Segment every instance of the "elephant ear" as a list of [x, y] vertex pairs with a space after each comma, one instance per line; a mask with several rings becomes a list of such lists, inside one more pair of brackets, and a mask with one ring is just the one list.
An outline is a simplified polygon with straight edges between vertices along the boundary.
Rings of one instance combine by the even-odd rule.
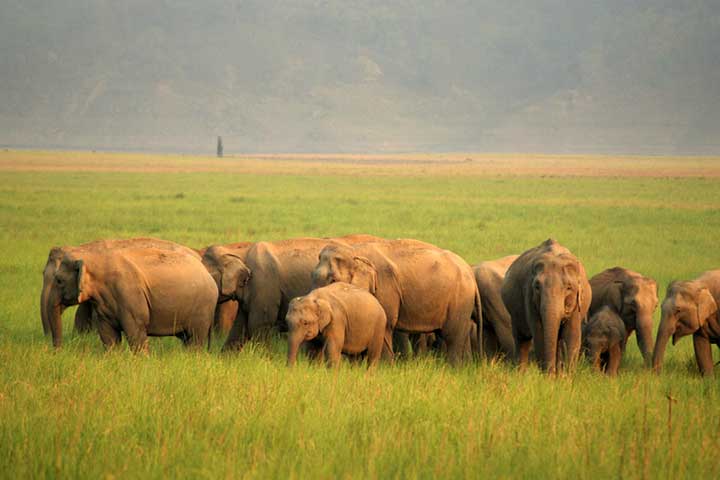
[[232, 254], [224, 254], [222, 258], [221, 291], [222, 295], [232, 297], [241, 289], [246, 285], [251, 277], [251, 270], [245, 264], [239, 256]]
[[73, 268], [76, 272], [77, 278], [78, 303], [82, 303], [87, 299], [87, 295], [83, 295], [83, 291], [86, 290], [86, 284], [88, 279], [86, 273], [86, 267], [84, 261], [81, 259], [73, 261]]
[[706, 324], [709, 317], [718, 311], [718, 305], [707, 288], [702, 288], [699, 293], [698, 298], [698, 304], [697, 308], [698, 314], [698, 323], [700, 327], [704, 326]]
[[620, 281], [613, 281], [608, 287], [606, 294], [607, 303], [612, 306], [615, 311], [619, 314], [623, 313], [622, 312], [624, 299], [623, 296], [623, 290], [624, 284]]
[[326, 329], [332, 320], [332, 311], [330, 303], [326, 300], [321, 298], [315, 300], [317, 308], [318, 314], [318, 323], [319, 331], [321, 332]]
[[367, 289], [371, 294], [375, 295], [377, 290], [377, 271], [373, 263], [365, 257], [357, 256], [353, 258], [355, 266], [351, 280], [351, 284]]

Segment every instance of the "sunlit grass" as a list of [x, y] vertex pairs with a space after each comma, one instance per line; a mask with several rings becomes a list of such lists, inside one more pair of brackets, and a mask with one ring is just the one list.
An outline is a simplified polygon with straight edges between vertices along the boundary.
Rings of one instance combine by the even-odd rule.
[[[369, 376], [364, 368], [345, 365], [336, 373], [301, 361], [292, 371], [285, 367], [285, 347], [280, 339], [269, 346], [251, 345], [238, 355], [221, 355], [217, 338], [210, 353], [186, 353], [176, 339], [152, 339], [150, 357], [135, 356], [123, 349], [105, 354], [97, 337], [70, 334], [72, 310], [65, 315], [66, 345], [54, 352], [42, 334], [38, 304], [42, 270], [49, 247], [106, 237], [155, 236], [194, 246], [225, 242], [365, 232], [388, 237], [414, 237], [452, 249], [472, 263], [524, 250], [552, 235], [579, 255], [590, 274], [620, 264], [655, 277], [663, 288], [672, 278], [692, 278], [704, 270], [720, 267], [718, 180], [697, 178], [545, 178], [537, 177], [312, 175], [295, 166], [285, 174], [193, 172], [157, 173], [109, 172], [2, 172], [0, 191], [0, 454], [2, 477], [285, 477], [545, 477], [716, 478], [720, 473], [720, 389], [716, 380], [702, 380], [696, 373], [689, 339], [669, 348], [664, 373], [658, 377], [644, 370], [634, 338], [630, 340], [619, 378], [610, 381], [582, 366], [575, 376], [547, 379], [534, 368], [523, 374], [503, 363], [486, 362], [454, 369], [432, 356], [382, 367]], [[676, 399], [669, 419], [667, 394]]]

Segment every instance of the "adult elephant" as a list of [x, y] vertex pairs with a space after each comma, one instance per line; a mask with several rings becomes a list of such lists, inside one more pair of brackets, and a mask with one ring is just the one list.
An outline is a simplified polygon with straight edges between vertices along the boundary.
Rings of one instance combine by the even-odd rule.
[[[134, 238], [132, 239], [118, 239], [100, 240], [76, 246], [55, 247], [50, 250], [43, 274], [43, 283], [40, 300], [41, 319], [45, 335], [51, 332], [54, 346], [59, 347], [62, 343], [62, 313], [68, 306], [77, 305], [77, 301], [69, 303], [63, 303], [57, 286], [55, 282], [55, 275], [65, 254], [75, 255], [80, 257], [88, 253], [97, 253], [105, 251], [132, 248], [154, 248], [162, 250], [179, 252], [194, 258], [200, 259], [198, 252], [182, 245], [172, 242], [154, 238]], [[92, 320], [93, 312], [91, 303], [81, 302], [76, 312], [74, 323], [76, 332], [88, 332], [92, 330]]]
[[682, 337], [692, 334], [696, 360], [701, 374], [706, 377], [713, 374], [713, 365], [711, 344], [720, 345], [720, 314], [717, 309], [720, 304], [720, 270], [712, 270], [704, 273], [696, 279], [691, 281], [674, 281], [668, 287], [666, 295], [661, 308], [662, 314], [653, 355], [653, 367], [656, 372], [660, 372], [667, 343], [671, 335], [673, 345]]
[[409, 333], [436, 333], [445, 341], [449, 361], [453, 364], [459, 364], [470, 350], [470, 333], [473, 321], [481, 328], [482, 315], [479, 295], [471, 267], [456, 254], [425, 243], [412, 240], [390, 240], [381, 242], [364, 243], [348, 246], [335, 244], [326, 246], [320, 254], [319, 261], [313, 272], [313, 284], [317, 287], [336, 282], [345, 282], [364, 288], [376, 296], [386, 313], [389, 328]]
[[283, 331], [287, 329], [285, 318], [290, 300], [309, 293], [312, 287], [311, 273], [317, 262], [319, 253], [328, 243], [341, 242], [346, 245], [354, 242], [382, 240], [370, 235], [350, 235], [336, 238], [300, 238], [271, 242], [259, 242], [240, 246], [222, 245], [208, 247], [203, 256], [203, 263], [215, 281], [219, 291], [218, 304], [235, 300], [238, 304], [237, 315], [223, 347], [225, 351], [240, 349], [247, 339], [267, 336], [274, 331]]
[[123, 331], [133, 351], [148, 351], [148, 336], [177, 336], [187, 345], [207, 347], [218, 293], [215, 283], [198, 258], [183, 252], [144, 247], [138, 248], [129, 247], [85, 252], [68, 252], [63, 255], [53, 279], [63, 306], [91, 301], [97, 320], [97, 329], [104, 345], [109, 348], [119, 343]]
[[594, 276], [589, 280], [592, 290], [592, 300], [588, 315], [592, 316], [606, 306], [613, 310], [623, 321], [628, 338], [635, 330], [639, 348], [647, 365], [651, 362], [654, 345], [653, 336], [653, 314], [658, 305], [657, 284], [655, 280], [628, 269], [620, 267], [615, 267], [603, 271]]
[[[214, 316], [213, 327], [216, 333], [225, 336], [229, 333], [237, 316], [239, 307], [239, 303], [235, 300], [230, 299], [217, 304]], [[232, 250], [234, 254], [244, 259], [246, 254], [254, 242], [237, 242], [223, 245], [227, 249]], [[202, 258], [210, 247], [206, 247], [198, 251]]]
[[512, 329], [519, 364], [523, 369], [528, 361], [531, 343], [542, 369], [551, 374], [556, 372], [564, 360], [569, 370], [573, 369], [579, 355], [581, 340], [581, 325], [587, 314], [592, 296], [591, 289], [582, 263], [567, 249], [551, 238], [538, 246], [526, 251], [515, 260], [508, 269], [501, 291], [503, 301], [511, 316]]
[[483, 318], [483, 351], [489, 357], [502, 356], [509, 359], [515, 358], [515, 343], [512, 332], [511, 316], [502, 300], [501, 290], [503, 282], [508, 269], [513, 262], [517, 259], [519, 255], [512, 255], [493, 260], [482, 262], [473, 267], [475, 278], [481, 299]]

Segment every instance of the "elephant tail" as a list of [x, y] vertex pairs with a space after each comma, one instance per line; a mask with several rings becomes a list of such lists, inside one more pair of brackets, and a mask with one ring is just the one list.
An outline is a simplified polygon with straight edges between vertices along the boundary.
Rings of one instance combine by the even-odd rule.
[[476, 330], [478, 348], [477, 352], [480, 359], [484, 358], [483, 357], [483, 317], [481, 301], [479, 290], [476, 285], [475, 291], [474, 306], [472, 317], [475, 323], [477, 331]]

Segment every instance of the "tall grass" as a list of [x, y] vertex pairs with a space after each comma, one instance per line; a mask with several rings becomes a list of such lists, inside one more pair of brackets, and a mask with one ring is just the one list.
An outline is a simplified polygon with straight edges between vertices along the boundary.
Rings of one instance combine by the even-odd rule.
[[[279, 340], [269, 346], [251, 345], [238, 355], [221, 355], [217, 338], [210, 353], [186, 353], [175, 339], [152, 339], [150, 357], [135, 356], [124, 350], [104, 354], [98, 337], [69, 335], [63, 350], [53, 351], [42, 334], [38, 307], [41, 272], [49, 247], [107, 237], [156, 236], [195, 246], [225, 242], [366, 232], [389, 237], [414, 237], [452, 249], [472, 263], [521, 251], [552, 235], [579, 255], [590, 274], [620, 264], [655, 277], [663, 288], [672, 278], [691, 278], [704, 270], [720, 266], [718, 181], [709, 179], [371, 176], [305, 175], [300, 164], [285, 175], [190, 173], [4, 172], [0, 197], [0, 477], [52, 477], [366, 477], [530, 477], [717, 478], [720, 473], [720, 387], [715, 379], [703, 380], [697, 375], [689, 339], [669, 348], [664, 373], [659, 377], [645, 371], [632, 338], [618, 379], [609, 380], [582, 366], [575, 376], [547, 379], [534, 368], [522, 374], [504, 363], [487, 362], [451, 369], [443, 360], [430, 357], [381, 367], [374, 375], [346, 364], [336, 373], [302, 361], [291, 371], [284, 366], [285, 345]], [[72, 310], [65, 315], [67, 332], [71, 328]], [[668, 395], [675, 399], [670, 419]]]

